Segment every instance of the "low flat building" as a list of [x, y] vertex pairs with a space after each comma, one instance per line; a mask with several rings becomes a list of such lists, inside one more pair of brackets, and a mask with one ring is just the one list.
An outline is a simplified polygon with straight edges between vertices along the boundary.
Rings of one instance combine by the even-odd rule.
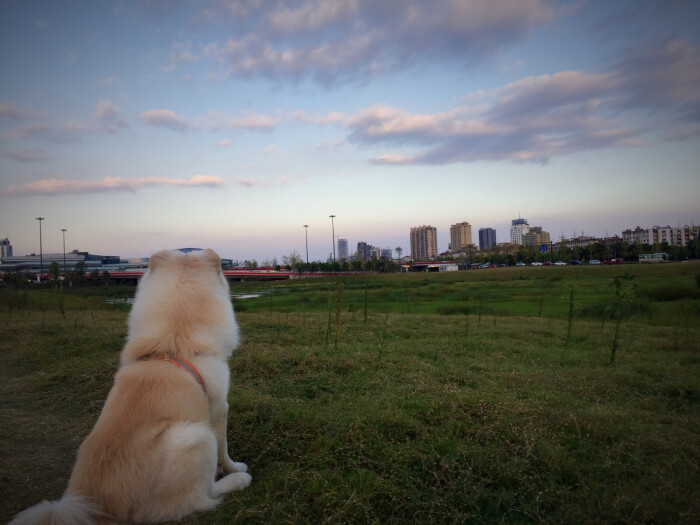
[[459, 268], [458, 264], [453, 261], [419, 261], [413, 263], [410, 267], [410, 271], [421, 272], [434, 272], [453, 271], [457, 271]]

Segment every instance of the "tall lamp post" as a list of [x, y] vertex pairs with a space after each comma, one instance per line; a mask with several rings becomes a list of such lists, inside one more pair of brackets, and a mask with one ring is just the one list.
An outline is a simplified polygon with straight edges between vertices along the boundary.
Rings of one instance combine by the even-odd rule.
[[306, 260], [307, 266], [309, 262], [308, 255], [308, 229], [309, 225], [307, 224], [304, 225], [305, 230], [306, 246]]
[[331, 215], [329, 216], [332, 220], [332, 233], [333, 253], [333, 262], [337, 261], [336, 260], [335, 244], [334, 225], [334, 221], [335, 215]]
[[40, 266], [39, 283], [41, 280], [41, 278], [43, 274], [43, 258], [42, 237], [42, 231], [41, 224], [44, 219], [43, 217], [38, 217], [35, 219], [39, 221], [40, 241]]
[[63, 258], [64, 268], [63, 266], [64, 272], [64, 280], [67, 276], [66, 269], [66, 261], [65, 240], [65, 232], [68, 230], [64, 228], [64, 229], [59, 230], [62, 232], [63, 236]]

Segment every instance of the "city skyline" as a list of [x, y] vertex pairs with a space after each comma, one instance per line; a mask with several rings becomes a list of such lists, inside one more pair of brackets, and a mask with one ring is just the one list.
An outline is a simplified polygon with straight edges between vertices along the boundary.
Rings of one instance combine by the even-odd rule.
[[[484, 251], [488, 253], [493, 247], [515, 244], [531, 249], [542, 244], [557, 244], [561, 242], [567, 243], [571, 241], [582, 242], [593, 244], [595, 240], [608, 241], [615, 239], [630, 244], [651, 244], [667, 241], [672, 246], [678, 244], [671, 239], [671, 232], [684, 230], [692, 236], [700, 226], [694, 223], [673, 226], [657, 224], [646, 226], [637, 225], [603, 236], [588, 235], [584, 231], [576, 232], [568, 237], [562, 234], [558, 238], [550, 237], [550, 233], [539, 226], [529, 225], [526, 218], [511, 219], [511, 236], [513, 226], [517, 224], [526, 224], [530, 229], [527, 235], [522, 235], [522, 241], [513, 243], [511, 238], [504, 242], [495, 242], [491, 248], [481, 248], [482, 240], [480, 234], [493, 235], [496, 240], [495, 229], [486, 227], [479, 228], [477, 238], [472, 238], [471, 246], [475, 247], [478, 252]], [[381, 247], [362, 241], [357, 241], [357, 251], [350, 253], [347, 239], [336, 235], [335, 242], [337, 249], [337, 260], [349, 260], [357, 258], [365, 260], [372, 258], [371, 252], [378, 251], [384, 253], [392, 252], [392, 257], [381, 255], [385, 258], [394, 258], [393, 254], [398, 246], [404, 253], [406, 250], [403, 245]], [[0, 246], [3, 256], [39, 256], [40, 252], [24, 253], [5, 253], [7, 248], [14, 250], [11, 239], [0, 237]], [[432, 229], [435, 237], [439, 237], [437, 228], [423, 225], [419, 227], [411, 227], [409, 233], [408, 254], [401, 257], [412, 256], [412, 249], [411, 238], [416, 230]], [[303, 260], [302, 254], [295, 250], [291, 252], [263, 259], [254, 257], [247, 259], [260, 263], [267, 261], [279, 261], [295, 252], [299, 258]], [[89, 249], [81, 250], [77, 248], [68, 250], [64, 248], [63, 252], [42, 251], [44, 255], [71, 254], [82, 252], [94, 252]], [[448, 241], [448, 250], [438, 251], [437, 256], [460, 252], [465, 246], [456, 249]], [[103, 253], [104, 256], [119, 256], [123, 259], [146, 259], [150, 254], [122, 257], [117, 253]], [[466, 221], [450, 226], [450, 240], [453, 236], [455, 227], [462, 227], [466, 224], [470, 232], [472, 225]], [[203, 249], [202, 247], [174, 247], [173, 250], [194, 250]], [[316, 261], [333, 260], [332, 250], [325, 258], [309, 259]], [[661, 239], [655, 239], [658, 228]], [[220, 254], [222, 258], [231, 259], [225, 254]], [[528, 235], [533, 236], [530, 240], [525, 239]], [[68, 230], [61, 229], [62, 234]]]
[[139, 258], [164, 248], [212, 247], [224, 257], [238, 259], [279, 259], [293, 251], [306, 256], [306, 232], [310, 260], [324, 260], [334, 247], [330, 214], [334, 214], [337, 237], [410, 252], [409, 227], [429, 223], [438, 229], [438, 252], [447, 251], [450, 225], [467, 220], [475, 231], [492, 227], [506, 241], [511, 220], [520, 215], [550, 232], [553, 240], [578, 233], [604, 238], [636, 226], [700, 224], [700, 180], [700, 34], [696, 29], [700, 6], [695, 2], [646, 3], [530, 0], [504, 3], [495, 11], [487, 0], [436, 3], [348, 1], [241, 2], [7, 2], [0, 25], [0, 237], [10, 238], [17, 254], [39, 253], [38, 216], [42, 217], [43, 252], [62, 252], [62, 228], [67, 248]]

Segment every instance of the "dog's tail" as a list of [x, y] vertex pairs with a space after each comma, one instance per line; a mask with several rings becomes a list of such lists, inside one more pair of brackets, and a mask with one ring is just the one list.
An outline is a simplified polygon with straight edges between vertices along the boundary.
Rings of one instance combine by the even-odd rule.
[[107, 518], [101, 506], [81, 495], [65, 495], [61, 500], [53, 501], [44, 501], [16, 515], [9, 525], [92, 525]]

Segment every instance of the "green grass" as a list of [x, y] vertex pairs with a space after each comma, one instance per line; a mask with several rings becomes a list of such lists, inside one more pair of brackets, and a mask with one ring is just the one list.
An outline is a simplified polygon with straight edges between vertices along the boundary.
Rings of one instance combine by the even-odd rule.
[[[660, 267], [632, 267], [621, 283], [629, 313], [621, 321], [614, 367], [609, 361], [616, 324], [608, 307], [617, 300], [614, 278], [624, 275], [620, 268], [498, 270], [442, 275], [375, 276], [343, 280], [342, 308], [337, 314], [338, 282], [330, 280], [234, 285], [235, 290], [273, 290], [260, 298], [236, 302], [244, 343], [232, 360], [233, 382], [230, 396], [229, 447], [233, 459], [248, 463], [254, 482], [246, 491], [229, 495], [217, 510], [187, 518], [184, 523], [396, 523], [696, 523], [700, 517], [700, 409], [700, 331], [697, 326], [698, 299], [672, 290], [694, 290], [699, 267], [679, 264]], [[1, 467], [0, 522], [44, 498], [59, 498], [65, 488], [77, 447], [94, 423], [111, 384], [126, 331], [124, 307], [108, 306], [88, 294], [66, 298], [62, 315], [49, 291], [27, 292], [26, 307], [10, 310], [8, 290], [0, 290], [0, 417], [0, 463]], [[571, 286], [575, 288], [573, 318], [566, 351]], [[368, 318], [362, 315], [367, 288]]]

